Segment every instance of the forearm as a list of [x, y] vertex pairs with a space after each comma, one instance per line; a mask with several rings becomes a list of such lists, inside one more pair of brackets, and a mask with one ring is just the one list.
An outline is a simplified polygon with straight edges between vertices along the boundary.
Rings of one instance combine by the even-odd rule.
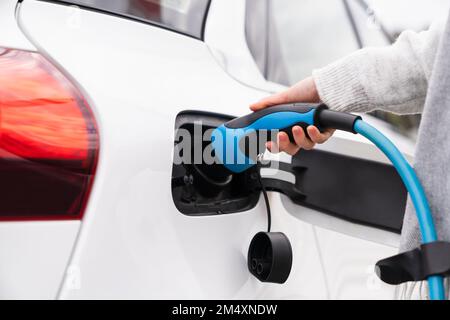
[[341, 111], [366, 112], [378, 109], [385, 110], [401, 114], [421, 113], [424, 103], [429, 79], [438, 47], [442, 28], [442, 24], [436, 23], [427, 31], [416, 33], [410, 31], [402, 33], [398, 40], [392, 46], [380, 48], [366, 48], [358, 51], [321, 69], [313, 70], [313, 77], [321, 100], [333, 109]]

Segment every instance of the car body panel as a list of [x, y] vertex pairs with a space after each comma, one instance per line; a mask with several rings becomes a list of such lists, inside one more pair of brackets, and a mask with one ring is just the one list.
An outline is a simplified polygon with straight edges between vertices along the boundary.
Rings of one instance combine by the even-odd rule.
[[[282, 285], [260, 283], [248, 273], [246, 262], [247, 249], [253, 235], [267, 226], [264, 202], [260, 201], [256, 207], [246, 212], [224, 215], [193, 217], [183, 215], [176, 209], [171, 196], [171, 176], [175, 118], [180, 111], [192, 109], [238, 115], [245, 114], [247, 105], [275, 89], [271, 84], [264, 84], [255, 66], [241, 69], [239, 57], [228, 57], [228, 49], [220, 46], [217, 38], [227, 34], [222, 28], [224, 24], [213, 25], [212, 21], [226, 1], [211, 5], [212, 15], [208, 17], [206, 36], [207, 43], [147, 24], [70, 6], [34, 0], [24, 0], [20, 5], [18, 15], [19, 25], [33, 45], [77, 84], [92, 108], [98, 124], [100, 140], [99, 162], [93, 188], [74, 251], [67, 266], [68, 271], [58, 296], [62, 299], [117, 298], [245, 299], [318, 298], [392, 298], [395, 287], [377, 284], [369, 291], [367, 283], [371, 284], [375, 273], [367, 270], [376, 260], [395, 253], [397, 244], [383, 231], [372, 229], [369, 238], [351, 223], [342, 222], [333, 228], [301, 216], [310, 209], [288, 204], [290, 200], [277, 193], [269, 193], [273, 210], [273, 230], [285, 232], [291, 240], [294, 253], [293, 269], [288, 282]], [[358, 136], [338, 133], [325, 147], [334, 152], [347, 152], [344, 145], [353, 144], [356, 155], [377, 161], [385, 161], [378, 150]], [[227, 72], [226, 63], [218, 62], [218, 51], [225, 61], [231, 61], [246, 81], [241, 81]], [[244, 28], [232, 28], [229, 33], [236, 32], [244, 32]], [[244, 22], [238, 19], [231, 23], [243, 26]], [[244, 10], [235, 0], [232, 5]], [[243, 20], [245, 15], [240, 13], [236, 16]], [[243, 41], [230, 42], [241, 46]], [[235, 52], [246, 52], [244, 47]]]
[[21, 49], [26, 50], [36, 50], [34, 46], [28, 40], [24, 35], [20, 29], [17, 23], [15, 15], [17, 0], [2, 0], [0, 3], [0, 31], [0, 46], [11, 48]]
[[[170, 187], [174, 125], [176, 114], [186, 108], [239, 114], [241, 106], [261, 97], [263, 92], [250, 89], [229, 77], [217, 64], [203, 42], [151, 26], [85, 10], [79, 11], [81, 22], [76, 29], [65, 24], [71, 13], [65, 6], [42, 2], [23, 1], [20, 11], [20, 24], [27, 34], [36, 41], [36, 46], [67, 71], [85, 92], [97, 118], [101, 138], [100, 158], [94, 186], [71, 266], [80, 270], [80, 288], [74, 289], [66, 282], [61, 292], [60, 298], [249, 298], [257, 296], [269, 298], [282, 298], [285, 290], [268, 290], [249, 275], [245, 265], [246, 250], [252, 235], [265, 227], [266, 217], [262, 204], [250, 211], [227, 216], [187, 217], [178, 212], [172, 201]], [[314, 296], [319, 298], [326, 291], [316, 284], [324, 283], [322, 277], [303, 274], [301, 279], [311, 284], [299, 286], [302, 297]], [[309, 269], [321, 268], [313, 244], [310, 248]], [[52, 22], [42, 24], [42, 18]], [[301, 238], [307, 237], [308, 232], [304, 231]]]
[[[0, 273], [0, 299], [52, 299], [56, 298], [68, 264], [80, 225], [80, 221], [28, 221], [24, 222], [16, 221], [14, 222], [0, 222], [0, 258], [1, 262]], [[0, 5], [0, 47], [4, 47], [25, 50], [35, 50], [34, 45], [28, 41], [18, 26], [15, 16], [15, 12], [17, 1], [13, 0], [1, 0]]]
[[[247, 45], [243, 22], [245, 21], [245, 13], [246, 1], [236, 0], [230, 0], [226, 1], [212, 1], [209, 10], [205, 30], [205, 42], [219, 65], [232, 77], [238, 81], [250, 86], [269, 92], [273, 92], [281, 90], [283, 86], [266, 80], [260, 72], [253, 58]], [[233, 16], [233, 20], [237, 23], [230, 23], [229, 16]]]
[[[57, 221], [53, 222], [0, 222], [0, 258], [2, 262], [0, 270], [0, 299], [56, 299], [62, 282], [66, 274], [66, 270], [80, 225], [80, 221]], [[69, 272], [69, 279], [73, 274]]]

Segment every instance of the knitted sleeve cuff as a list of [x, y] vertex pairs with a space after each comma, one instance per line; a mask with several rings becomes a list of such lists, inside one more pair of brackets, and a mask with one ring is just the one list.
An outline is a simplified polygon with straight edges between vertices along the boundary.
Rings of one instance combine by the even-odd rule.
[[370, 100], [359, 78], [360, 69], [358, 68], [359, 52], [346, 57], [322, 68], [314, 70], [312, 74], [321, 100], [331, 109], [339, 111], [354, 112], [366, 112], [372, 109]]

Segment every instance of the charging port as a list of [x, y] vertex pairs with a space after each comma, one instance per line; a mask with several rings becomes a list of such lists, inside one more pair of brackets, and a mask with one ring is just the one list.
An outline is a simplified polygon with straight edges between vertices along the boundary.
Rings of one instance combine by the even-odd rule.
[[219, 164], [211, 162], [211, 158], [205, 159], [209, 154], [211, 139], [211, 130], [232, 119], [232, 117], [220, 114], [196, 111], [184, 111], [177, 115], [175, 125], [174, 158], [172, 173], [172, 196], [177, 209], [182, 213], [188, 215], [208, 215], [234, 213], [248, 210], [256, 206], [260, 193], [257, 168], [253, 168], [242, 173], [232, 173]]

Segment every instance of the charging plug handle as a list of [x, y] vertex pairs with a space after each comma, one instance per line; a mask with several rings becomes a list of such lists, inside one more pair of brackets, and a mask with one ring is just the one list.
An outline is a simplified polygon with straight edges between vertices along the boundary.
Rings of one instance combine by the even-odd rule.
[[225, 127], [229, 129], [247, 129], [251, 128], [257, 130], [276, 130], [289, 132], [293, 126], [298, 125], [305, 129], [310, 125], [314, 125], [321, 130], [329, 128], [341, 130], [355, 133], [354, 126], [355, 122], [362, 117], [355, 115], [331, 110], [324, 104], [310, 104], [299, 103], [295, 104], [289, 104], [270, 107], [254, 112], [242, 117], [237, 118], [225, 123]]
[[325, 129], [330, 128], [350, 132], [356, 134], [354, 127], [356, 121], [362, 119], [360, 116], [347, 113], [344, 113], [326, 109], [320, 109], [316, 111], [317, 113], [315, 124], [319, 129]]

